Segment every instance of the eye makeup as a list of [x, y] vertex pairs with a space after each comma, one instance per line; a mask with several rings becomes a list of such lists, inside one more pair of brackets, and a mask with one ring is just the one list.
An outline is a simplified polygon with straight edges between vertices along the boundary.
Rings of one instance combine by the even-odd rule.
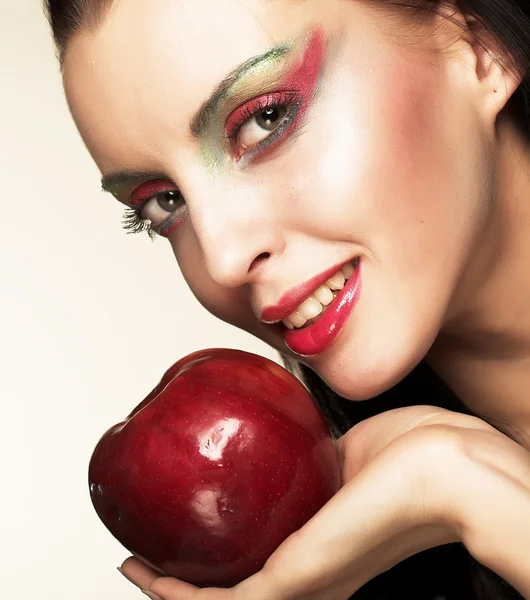
[[[252, 100], [235, 110], [230, 116], [226, 125], [226, 137], [230, 140], [232, 154], [237, 163], [242, 166], [241, 160], [244, 154], [244, 164], [248, 163], [254, 156], [273, 146], [277, 142], [292, 123], [300, 108], [301, 100], [296, 92], [276, 92]], [[244, 153], [240, 152], [240, 146], [245, 146], [239, 138], [242, 131], [251, 121], [261, 115], [281, 113], [282, 109], [285, 113], [279, 122], [263, 140], [254, 144], [250, 150], [246, 147]]]
[[[209, 127], [202, 131], [199, 137], [203, 159], [210, 171], [216, 171], [223, 166], [227, 168], [235, 165], [242, 169], [265, 148], [271, 150], [289, 130], [294, 130], [304, 115], [316, 91], [323, 67], [326, 46], [323, 28], [318, 27], [300, 40], [286, 44], [283, 50], [272, 55], [271, 59], [257, 65], [247, 71], [230, 86], [226, 89], [216, 109], [217, 115], [209, 113]], [[275, 107], [288, 109], [286, 115], [270, 135], [242, 158], [235, 148], [238, 128], [257, 115]]]
[[[152, 239], [156, 234], [166, 237], [178, 228], [185, 219], [186, 206], [181, 194], [172, 182], [166, 179], [147, 182], [140, 186], [133, 192], [130, 202], [130, 206], [127, 210], [122, 224], [129, 233], [137, 233], [146, 230]], [[148, 216], [150, 204], [157, 204], [152, 208], [155, 212], [168, 214], [165, 218], [159, 219]], [[161, 202], [167, 202], [167, 207], [162, 206]]]
[[[263, 97], [256, 98], [236, 109], [229, 117], [226, 126], [226, 134], [231, 141], [233, 154], [238, 166], [242, 168], [266, 150], [270, 151], [283, 140], [289, 132], [295, 131], [308, 109], [314, 96], [322, 69], [325, 47], [323, 33], [319, 28], [313, 33], [301, 58], [293, 65], [281, 84], [281, 91], [270, 93]], [[282, 109], [286, 109], [286, 113], [279, 123], [263, 141], [258, 143], [249, 151], [245, 152], [242, 157], [238, 156], [237, 141], [237, 135], [240, 130], [235, 124], [239, 121], [243, 124], [268, 110]]]
[[119, 201], [123, 201], [123, 189], [132, 187], [135, 182], [139, 184], [147, 181], [166, 180], [168, 179], [166, 174], [159, 171], [134, 171], [126, 169], [118, 172], [107, 175], [102, 178], [101, 185], [102, 190], [111, 194]]
[[[297, 39], [286, 42], [240, 65], [221, 82], [190, 123], [191, 134], [198, 140], [204, 163], [210, 173], [218, 174], [234, 168], [243, 168], [262, 155], [271, 151], [296, 130], [314, 99], [323, 73], [328, 44], [322, 27], [318, 26]], [[155, 232], [166, 236], [178, 228], [185, 216], [185, 201], [173, 212], [168, 212], [169, 217], [160, 225], [152, 226], [147, 222], [144, 208], [161, 194], [177, 191], [174, 185], [164, 173], [145, 173], [125, 171], [103, 177], [102, 188], [129, 205], [123, 224], [131, 233], [146, 230], [152, 238]], [[249, 124], [260, 139], [249, 147], [239, 143], [240, 131]], [[252, 126], [252, 121], [258, 118], [266, 120], [270, 117], [269, 123], [274, 125], [268, 134], [265, 126], [262, 130], [256, 121]], [[123, 198], [126, 188], [130, 189], [136, 180], [141, 184], [127, 201]]]
[[122, 220], [122, 227], [130, 234], [140, 233], [145, 231], [152, 240], [157, 235], [167, 237], [179, 228], [185, 220], [186, 216], [185, 205], [183, 205], [172, 212], [168, 212], [168, 216], [161, 224], [156, 226], [151, 223], [149, 219], [145, 219], [142, 217], [139, 209], [126, 208]]

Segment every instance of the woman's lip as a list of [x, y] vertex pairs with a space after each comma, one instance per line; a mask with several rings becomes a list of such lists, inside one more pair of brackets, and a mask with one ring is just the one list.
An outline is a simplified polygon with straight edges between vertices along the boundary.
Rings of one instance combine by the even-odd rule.
[[347, 319], [351, 313], [359, 298], [361, 286], [361, 263], [359, 263], [354, 272], [339, 294], [329, 306], [328, 310], [313, 324], [305, 328], [289, 330], [285, 328], [284, 335], [284, 341], [288, 348], [297, 354], [303, 356], [311, 356], [322, 353], [331, 346], [343, 328]]
[[273, 306], [267, 307], [261, 313], [260, 320], [265, 323], [271, 324], [285, 319], [291, 315], [300, 304], [329, 279], [341, 269], [345, 265], [355, 259], [350, 257], [350, 259], [334, 266], [315, 276], [309, 280], [290, 289], [282, 296], [277, 304]]

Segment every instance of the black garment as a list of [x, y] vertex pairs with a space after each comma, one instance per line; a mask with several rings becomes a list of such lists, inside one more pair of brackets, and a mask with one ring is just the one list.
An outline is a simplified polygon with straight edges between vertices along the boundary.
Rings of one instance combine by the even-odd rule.
[[[477, 562], [460, 542], [430, 549], [410, 557], [366, 584], [352, 596], [352, 600], [525, 600], [516, 590], [493, 572]], [[342, 426], [343, 432], [360, 421], [385, 411], [404, 406], [419, 405], [432, 405], [467, 414], [473, 414], [447, 387], [425, 363], [421, 364], [395, 387], [370, 401], [354, 402], [335, 396], [333, 400], [327, 394], [317, 399], [327, 418]]]

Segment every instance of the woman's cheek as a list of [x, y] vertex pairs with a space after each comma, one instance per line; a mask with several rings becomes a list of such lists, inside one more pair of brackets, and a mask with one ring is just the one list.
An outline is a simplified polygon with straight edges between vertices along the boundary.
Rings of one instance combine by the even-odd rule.
[[446, 201], [451, 198], [451, 160], [444, 143], [443, 100], [436, 73], [421, 66], [393, 63], [379, 73], [365, 98], [361, 161], [358, 192], [372, 221], [367, 224], [371, 238], [386, 257], [396, 259], [398, 254], [408, 261], [429, 250], [429, 246], [439, 246], [443, 241], [448, 216], [452, 214]]

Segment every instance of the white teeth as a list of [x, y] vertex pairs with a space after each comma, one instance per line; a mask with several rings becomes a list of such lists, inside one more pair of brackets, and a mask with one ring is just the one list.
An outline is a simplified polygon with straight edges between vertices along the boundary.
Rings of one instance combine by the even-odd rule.
[[346, 279], [349, 279], [352, 275], [354, 273], [355, 269], [352, 263], [350, 262], [343, 266], [342, 271], [343, 274]]
[[289, 316], [287, 320], [291, 322], [291, 324], [295, 327], [302, 327], [305, 323], [308, 320], [303, 317], [297, 312], [295, 312]]
[[326, 285], [332, 290], [340, 290], [344, 287], [345, 279], [344, 275], [343, 275], [342, 271], [339, 271], [328, 280], [326, 281]]
[[288, 329], [301, 328], [307, 321], [316, 317], [326, 310], [338, 293], [344, 287], [346, 280], [350, 278], [356, 269], [351, 262], [343, 266], [341, 270], [334, 275], [321, 286], [298, 307], [288, 318], [282, 321]]
[[310, 296], [297, 308], [296, 312], [300, 315], [307, 320], [315, 317], [321, 313], [323, 309], [322, 305], [314, 296]]
[[333, 293], [328, 286], [322, 286], [314, 292], [314, 295], [319, 302], [324, 306], [330, 304], [334, 297]]

